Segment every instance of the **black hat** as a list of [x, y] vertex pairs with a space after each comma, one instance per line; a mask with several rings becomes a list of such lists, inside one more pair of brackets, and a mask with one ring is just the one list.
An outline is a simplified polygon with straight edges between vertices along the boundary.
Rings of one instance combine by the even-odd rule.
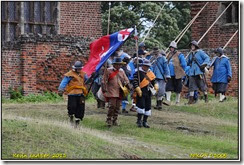
[[76, 61], [74, 65], [71, 67], [74, 69], [82, 69], [82, 65], [83, 65], [81, 61]]
[[224, 54], [224, 52], [223, 48], [220, 47], [216, 49], [215, 52], [216, 53], [218, 53], [222, 55]]
[[124, 63], [120, 57], [115, 57], [113, 60], [112, 64], [124, 64]]

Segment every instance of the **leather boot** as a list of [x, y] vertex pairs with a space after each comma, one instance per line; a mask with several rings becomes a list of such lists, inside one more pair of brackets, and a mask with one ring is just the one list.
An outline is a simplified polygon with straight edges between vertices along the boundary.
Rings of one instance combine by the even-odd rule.
[[158, 109], [159, 107], [159, 100], [156, 101], [156, 106], [153, 108]]
[[68, 113], [68, 115], [70, 119], [70, 123], [73, 127], [74, 123], [74, 115], [69, 115]]
[[138, 114], [137, 118], [138, 116], [137, 121], [137, 125], [138, 127], [142, 127], [142, 123], [141, 118], [142, 120], [142, 114]]
[[162, 100], [157, 101], [159, 102], [158, 109], [158, 110], [162, 110]]
[[111, 127], [112, 126], [112, 122], [111, 118], [107, 118], [106, 122], [108, 127]]
[[75, 120], [75, 128], [77, 128], [79, 126], [80, 120]]
[[205, 103], [208, 103], [208, 95], [206, 93], [204, 96]]
[[100, 104], [101, 102], [100, 107], [100, 108], [105, 109], [105, 102], [100, 100]]
[[101, 104], [99, 99], [97, 99], [97, 108], [100, 108]]
[[189, 99], [188, 104], [194, 104], [194, 96], [189, 96]]
[[143, 127], [147, 128], [151, 128], [150, 127], [147, 122], [148, 116], [146, 115], [144, 115], [143, 120]]

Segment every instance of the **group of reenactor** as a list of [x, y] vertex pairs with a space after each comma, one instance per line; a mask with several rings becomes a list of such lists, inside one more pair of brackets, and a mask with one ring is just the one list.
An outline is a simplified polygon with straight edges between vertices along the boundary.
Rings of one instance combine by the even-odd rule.
[[[92, 91], [97, 101], [97, 108], [105, 108], [106, 102], [108, 103], [108, 110], [106, 122], [108, 127], [120, 125], [118, 123], [118, 114], [122, 103], [122, 113], [128, 113], [126, 106], [128, 103], [128, 95], [131, 95], [132, 104], [131, 111], [137, 111], [137, 127], [151, 128], [148, 123], [148, 118], [151, 114], [152, 108], [151, 104], [152, 96], [155, 95], [156, 99], [156, 104], [155, 109], [161, 110], [163, 105], [171, 105], [171, 93], [175, 91], [176, 97], [175, 103], [179, 105], [183, 84], [188, 87], [189, 96], [188, 104], [195, 104], [195, 96], [199, 90], [203, 92], [205, 102], [208, 103], [208, 88], [205, 73], [210, 67], [214, 67], [211, 80], [215, 94], [220, 94], [220, 103], [226, 100], [225, 93], [227, 89], [227, 85], [231, 80], [232, 75], [230, 62], [229, 58], [225, 55], [222, 47], [215, 50], [216, 56], [211, 61], [209, 56], [201, 49], [196, 41], [192, 41], [189, 45], [190, 49], [190, 54], [186, 58], [183, 53], [177, 50], [177, 45], [173, 40], [169, 46], [170, 53], [166, 53], [155, 46], [151, 52], [147, 51], [144, 43], [140, 43], [138, 51], [132, 57], [120, 49], [115, 52], [95, 76], [92, 88]], [[68, 96], [68, 114], [71, 122], [77, 127], [80, 121], [84, 118], [85, 104], [85, 96], [87, 93], [87, 89], [85, 85], [87, 78], [86, 74], [82, 70], [82, 62], [76, 61], [71, 71], [66, 74], [59, 87], [59, 95], [65, 92]]]

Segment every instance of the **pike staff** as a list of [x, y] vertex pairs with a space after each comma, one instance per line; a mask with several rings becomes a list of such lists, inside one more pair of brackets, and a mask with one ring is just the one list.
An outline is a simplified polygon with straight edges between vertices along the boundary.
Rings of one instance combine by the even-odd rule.
[[150, 31], [151, 31], [152, 27], [154, 27], [154, 25], [156, 21], [161, 13], [165, 5], [165, 3], [160, 10], [153, 23], [153, 24], [148, 31], [144, 38], [142, 42], [144, 42], [147, 37], [148, 36]]
[[[200, 14], [205, 7], [206, 7], [209, 2], [206, 2], [206, 3], [201, 9], [194, 17], [184, 28], [178, 35], [174, 40], [175, 42], [176, 40], [176, 44], [179, 42], [184, 35], [194, 22]], [[167, 50], [168, 52], [169, 47], [167, 47], [166, 51], [165, 51], [167, 55], [166, 54], [166, 58], [168, 55]]]
[[[199, 44], [201, 41], [211, 29], [219, 19], [225, 12], [230, 6], [233, 2], [231, 2], [225, 9], [217, 18], [207, 30], [203, 35], [198, 41], [197, 43]], [[190, 54], [192, 51], [190, 51], [186, 57], [186, 60]]]

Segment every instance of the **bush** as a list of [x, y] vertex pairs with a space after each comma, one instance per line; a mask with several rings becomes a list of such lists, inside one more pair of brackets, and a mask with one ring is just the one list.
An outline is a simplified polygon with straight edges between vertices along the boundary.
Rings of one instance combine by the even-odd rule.
[[23, 97], [23, 89], [20, 85], [20, 87], [14, 89], [11, 87], [9, 87], [10, 100], [11, 99], [18, 99]]

